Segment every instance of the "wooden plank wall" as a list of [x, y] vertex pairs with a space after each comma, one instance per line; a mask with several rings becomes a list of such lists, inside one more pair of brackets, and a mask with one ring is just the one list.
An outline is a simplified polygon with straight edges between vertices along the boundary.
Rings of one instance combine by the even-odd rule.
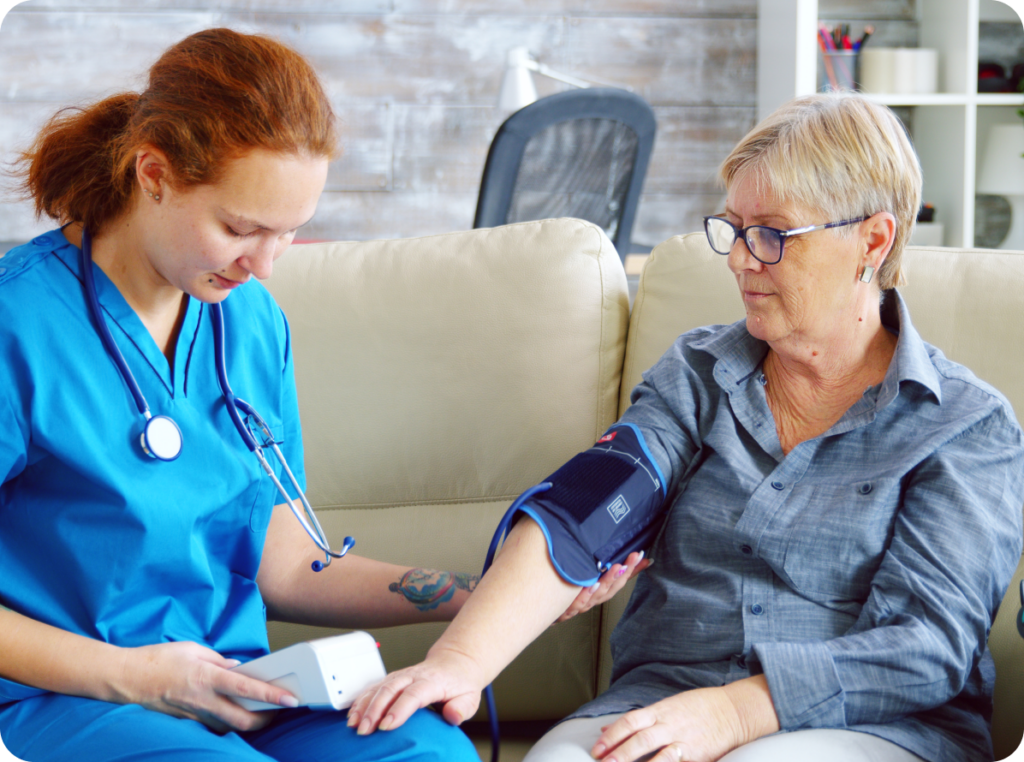
[[[273, 35], [307, 55], [321, 74], [344, 127], [344, 156], [334, 165], [316, 219], [299, 235], [322, 239], [361, 239], [414, 236], [467, 228], [472, 225], [479, 180], [490, 141], [505, 115], [495, 107], [506, 50], [521, 44], [555, 70], [629, 85], [655, 107], [659, 131], [634, 234], [634, 241], [653, 245], [676, 233], [699, 229], [701, 215], [717, 211], [723, 198], [714, 178], [717, 165], [755, 120], [756, 0], [228, 0], [203, 4], [196, 0], [31, 0], [16, 7], [0, 24], [0, 161], [8, 162], [47, 117], [60, 106], [87, 102], [120, 90], [141, 88], [146, 69], [164, 48], [194, 31], [217, 25]], [[879, 39], [896, 43], [916, 34], [913, 0], [822, 0], [822, 17], [879, 23]], [[27, 204], [8, 201], [0, 204], [0, 241], [22, 241], [51, 226], [33, 220]], [[537, 79], [541, 95], [563, 88], [561, 84]]]

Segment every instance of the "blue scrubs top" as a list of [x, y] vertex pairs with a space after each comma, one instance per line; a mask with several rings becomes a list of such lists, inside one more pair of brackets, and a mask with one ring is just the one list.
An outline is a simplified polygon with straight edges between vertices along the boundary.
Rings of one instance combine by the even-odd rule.
[[[57, 229], [11, 251], [0, 262], [0, 604], [29, 617], [78, 634], [126, 647], [189, 640], [243, 661], [268, 653], [264, 605], [255, 581], [273, 505], [284, 502], [230, 421], [216, 378], [212, 330], [207, 306], [190, 298], [176, 347], [173, 368], [114, 284], [93, 264], [98, 296], [108, 324], [154, 415], [170, 415], [183, 432], [181, 457], [165, 463], [145, 455], [138, 440], [145, 422], [98, 334], [87, 307], [81, 282], [79, 252]], [[228, 377], [235, 394], [252, 404], [268, 422], [300, 484], [306, 485], [288, 325], [279, 307], [261, 284], [252, 281], [235, 289], [223, 303]], [[0, 679], [0, 704], [43, 692]]]

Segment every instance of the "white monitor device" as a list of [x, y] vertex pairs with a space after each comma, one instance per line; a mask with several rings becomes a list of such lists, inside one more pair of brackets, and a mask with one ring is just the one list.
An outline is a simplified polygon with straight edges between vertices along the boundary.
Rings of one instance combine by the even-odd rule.
[[[299, 705], [322, 710], [340, 710], [348, 708], [363, 690], [384, 679], [386, 671], [374, 638], [366, 632], [353, 632], [346, 634], [296, 644], [236, 667], [232, 670], [285, 689], [298, 699]], [[277, 705], [237, 697], [236, 702], [251, 711], [282, 708]]]

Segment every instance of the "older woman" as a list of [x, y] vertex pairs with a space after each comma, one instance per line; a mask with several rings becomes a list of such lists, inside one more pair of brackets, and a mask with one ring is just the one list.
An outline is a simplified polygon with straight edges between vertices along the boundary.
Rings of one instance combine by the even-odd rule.
[[[753, 130], [726, 159], [722, 172], [728, 191], [725, 214], [705, 219], [709, 242], [733, 271], [748, 317], [735, 325], [705, 327], [682, 335], [637, 387], [623, 420], [639, 428], [669, 482], [667, 523], [613, 638], [614, 671], [611, 689], [550, 732], [528, 756], [529, 762], [603, 759], [607, 762], [699, 760], [991, 760], [989, 725], [994, 674], [986, 643], [989, 625], [1021, 551], [1021, 506], [1024, 499], [1024, 438], [1006, 398], [920, 339], [900, 294], [900, 258], [920, 202], [921, 173], [913, 149], [892, 112], [854, 95], [819, 95], [790, 102]], [[549, 585], [548, 619], [573, 590], [537, 561], [536, 526], [524, 520], [503, 564], [498, 564], [422, 666], [399, 675], [356, 707], [367, 732], [389, 706], [384, 726], [393, 727], [421, 700], [447, 699], [449, 720], [467, 715], [471, 696], [525, 637], [507, 635], [515, 618], [540, 622], [515, 585]]]

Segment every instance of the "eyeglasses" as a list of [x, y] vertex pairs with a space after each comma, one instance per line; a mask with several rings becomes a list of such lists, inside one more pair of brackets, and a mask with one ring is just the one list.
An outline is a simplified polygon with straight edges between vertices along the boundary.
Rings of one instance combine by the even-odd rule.
[[740, 229], [721, 216], [707, 216], [703, 218], [706, 235], [712, 249], [720, 255], [728, 255], [738, 238], [742, 238], [753, 257], [764, 264], [773, 265], [781, 261], [786, 238], [814, 231], [850, 225], [866, 220], [867, 216], [819, 225], [801, 227], [789, 230], [781, 230], [765, 226], [755, 225]]

